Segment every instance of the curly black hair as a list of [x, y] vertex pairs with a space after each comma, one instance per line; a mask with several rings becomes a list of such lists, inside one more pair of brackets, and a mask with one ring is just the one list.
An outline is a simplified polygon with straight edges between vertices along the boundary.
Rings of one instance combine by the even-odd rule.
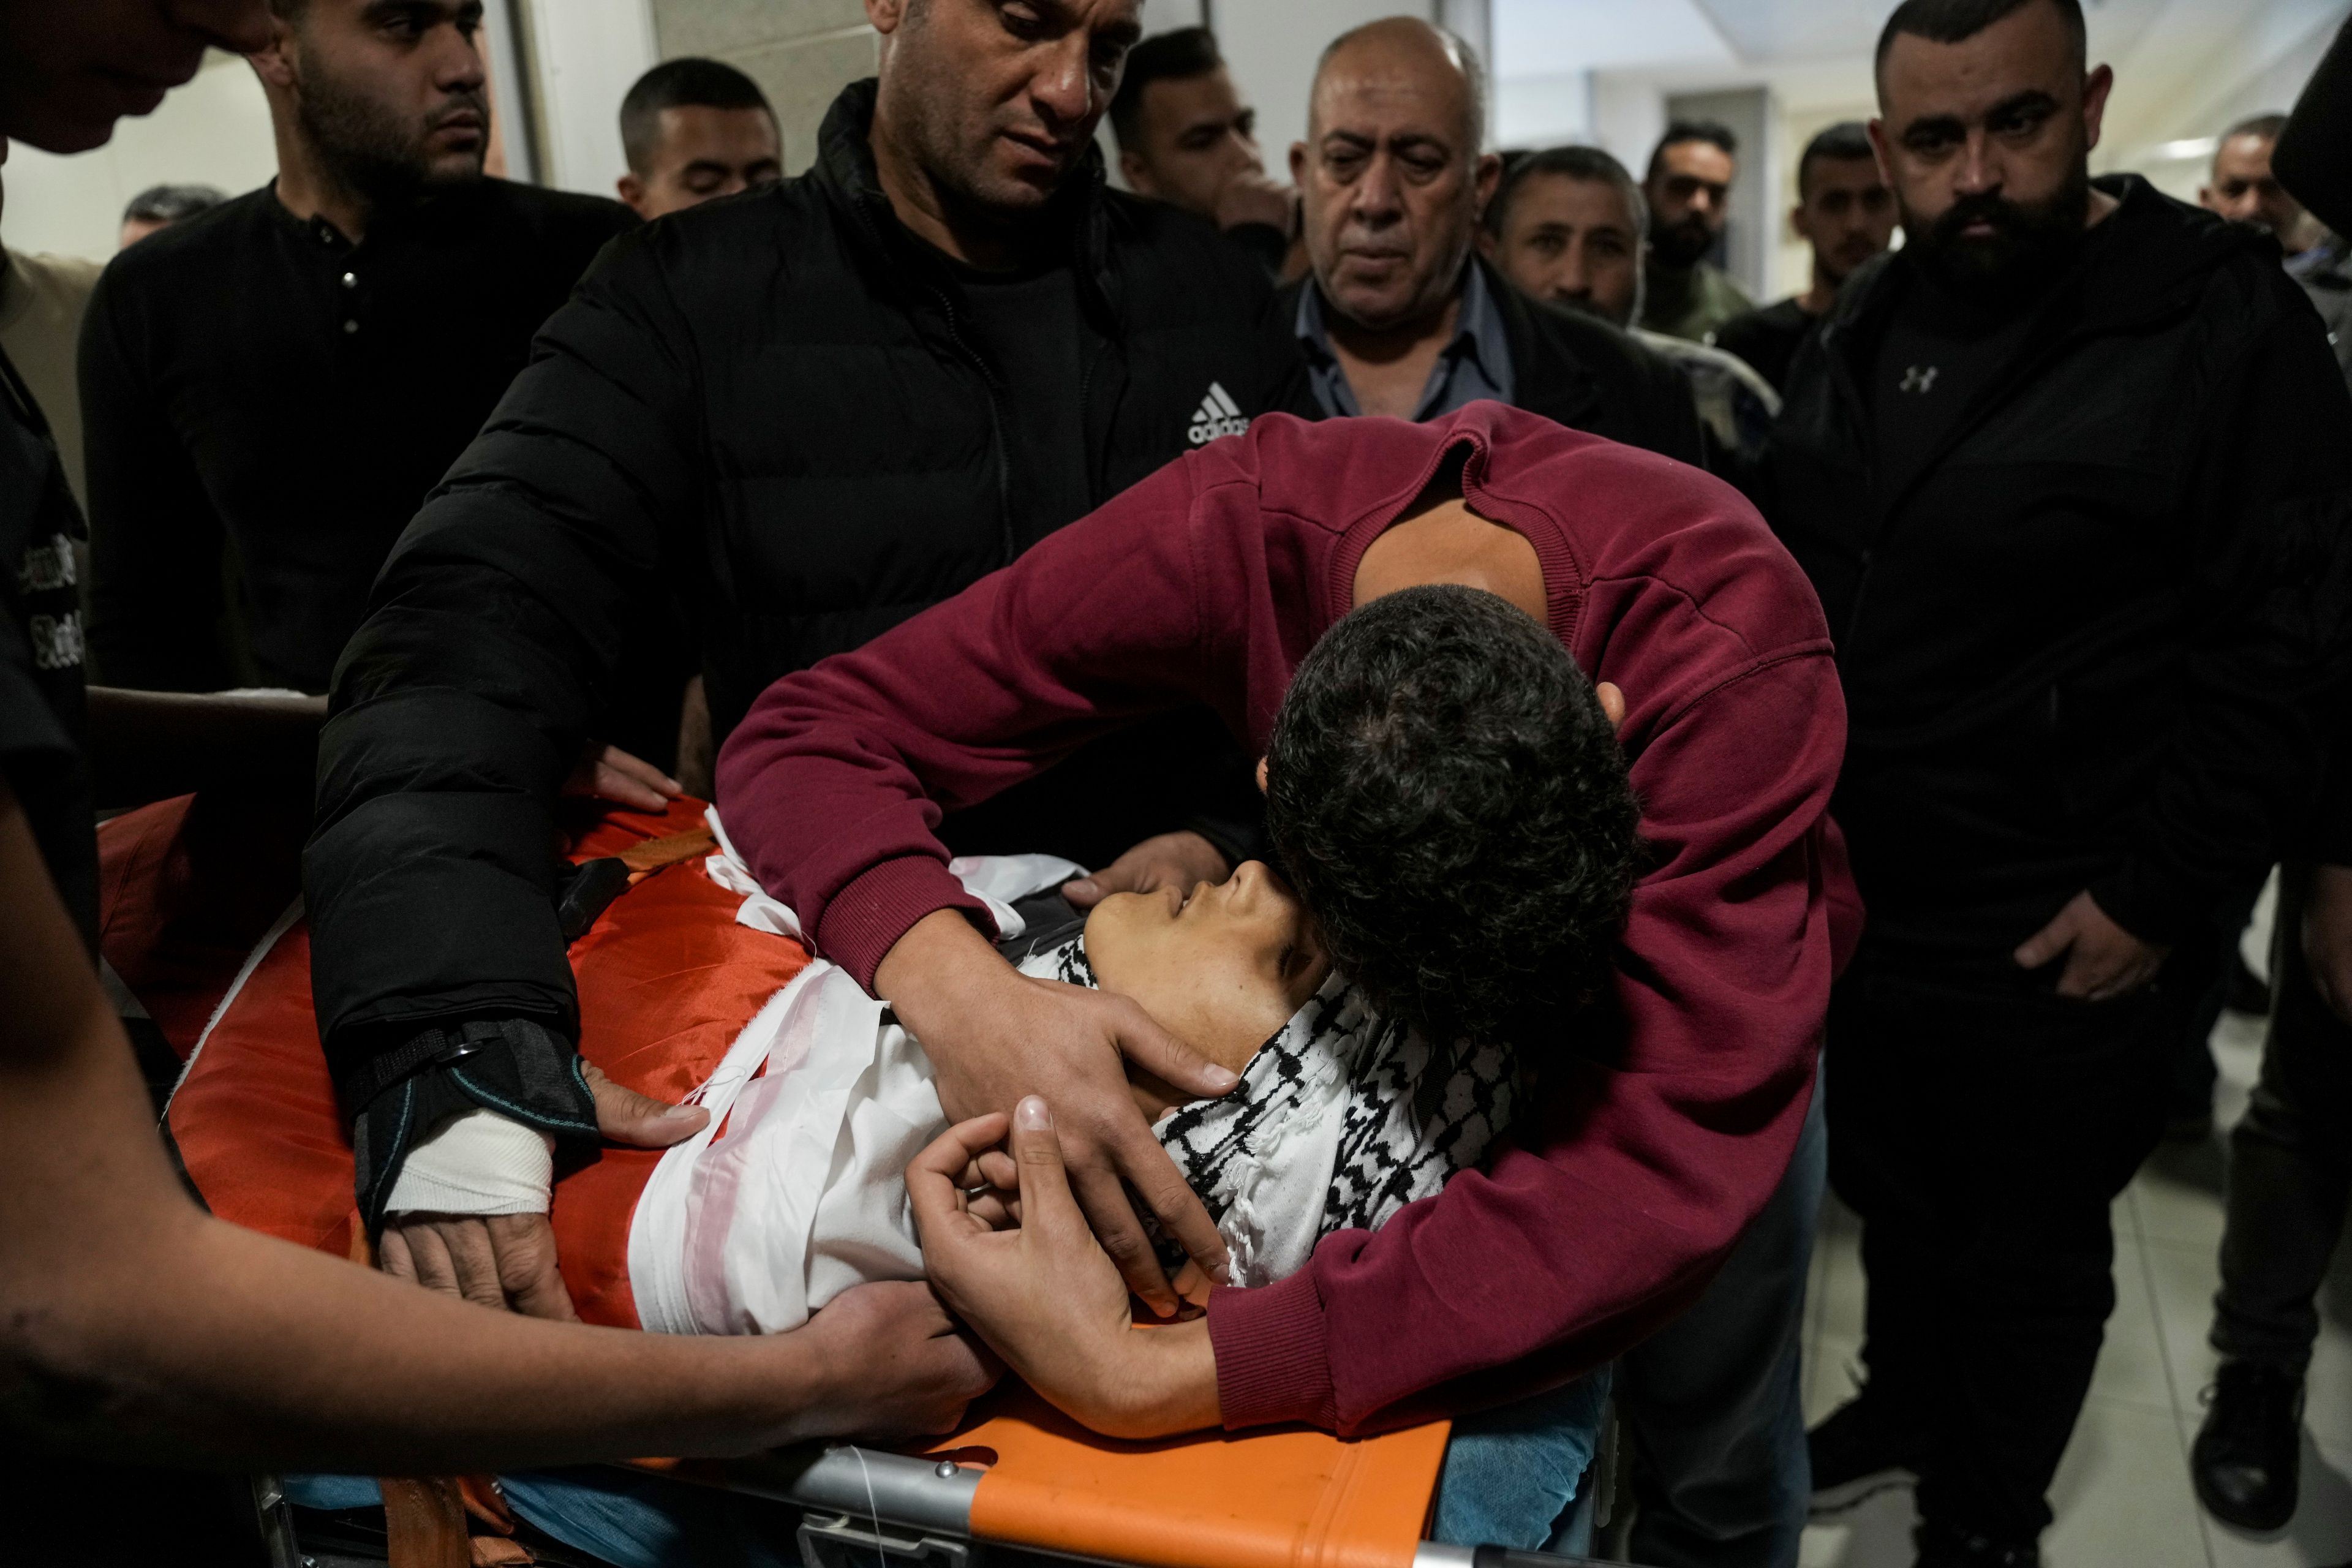
[[1336, 966], [1433, 1040], [1540, 1040], [1605, 981], [1630, 909], [1639, 817], [1622, 751], [1591, 685], [1550, 630], [1496, 595], [1456, 585], [1423, 585], [1381, 596], [1339, 620], [1304, 658], [1277, 713], [1267, 749], [1267, 823], [1286, 871], [1314, 917]]

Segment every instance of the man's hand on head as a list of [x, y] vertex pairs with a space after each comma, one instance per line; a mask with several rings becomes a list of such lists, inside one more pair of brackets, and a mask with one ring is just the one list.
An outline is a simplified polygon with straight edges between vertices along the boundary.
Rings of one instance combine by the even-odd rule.
[[[537, 1208], [530, 1212], [462, 1214], [436, 1209], [395, 1213], [387, 1217], [378, 1252], [379, 1266], [387, 1273], [482, 1305], [558, 1321], [577, 1319], [558, 1268], [555, 1238], [546, 1213], [551, 1194], [543, 1185], [531, 1195]], [[670, 1105], [614, 1083], [594, 1065], [582, 1064], [596, 1109], [599, 1131], [609, 1142], [642, 1148], [664, 1148], [694, 1135], [709, 1119], [701, 1107]], [[529, 1139], [541, 1135], [512, 1124]]]
[[1022, 975], [955, 910], [941, 910], [926, 916], [899, 939], [877, 970], [875, 989], [926, 1048], [946, 1114], [959, 1119], [1013, 1110], [1024, 1097], [1050, 1089], [1058, 1111], [1059, 1144], [1078, 1205], [1129, 1288], [1163, 1316], [1180, 1306], [1129, 1197], [1129, 1189], [1212, 1279], [1225, 1279], [1228, 1263], [1221, 1235], [1138, 1109], [1124, 1069], [1129, 1060], [1188, 1096], [1216, 1097], [1232, 1091], [1240, 1079], [1186, 1047], [1127, 997]]
[[1106, 897], [1118, 892], [1150, 893], [1171, 886], [1188, 893], [1202, 882], [1223, 883], [1233, 870], [1223, 853], [1200, 834], [1184, 830], [1156, 836], [1134, 846], [1106, 868], [1064, 885], [1064, 897], [1076, 909], [1091, 909]]
[[2021, 967], [2037, 970], [2064, 955], [2067, 961], [2055, 989], [2060, 997], [2096, 1002], [2118, 999], [2142, 988], [2154, 979], [2171, 949], [2141, 940], [2110, 918], [2086, 890], [2078, 894], [2044, 927], [2018, 948], [2012, 957]]

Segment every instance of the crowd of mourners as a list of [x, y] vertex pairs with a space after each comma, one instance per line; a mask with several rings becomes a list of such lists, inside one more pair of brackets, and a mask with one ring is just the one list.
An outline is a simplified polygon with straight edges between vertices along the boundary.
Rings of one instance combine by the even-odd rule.
[[[2240, 936], [2276, 868], [2269, 1031], [2250, 1109], [2231, 1131], [2212, 1389], [2190, 1465], [2205, 1509], [2258, 1532], [2291, 1520], [2318, 1300], [2352, 1197], [2352, 43], [2339, 38], [2296, 108], [2221, 131], [2199, 208], [2091, 163], [2115, 76], [2089, 54], [2079, 0], [1904, 0], [1875, 43], [1876, 119], [1821, 128], [1794, 170], [1805, 288], [1759, 307], [1723, 264], [1745, 148], [1723, 124], [1675, 121], [1637, 170], [1589, 144], [1489, 152], [1486, 66], [1460, 37], [1403, 16], [1335, 38], [1281, 172], [1207, 28], [1145, 34], [1141, 0], [867, 0], [880, 59], [796, 146], [751, 79], [717, 59], [667, 60], [627, 93], [617, 202], [504, 179], [473, 0], [0, 0], [0, 134], [59, 153], [96, 146], [217, 47], [249, 58], [277, 132], [278, 175], [247, 195], [162, 185], [132, 200], [111, 262], [0, 257], [0, 1415], [11, 1507], [78, 1521], [60, 1563], [239, 1561], [241, 1472], [309, 1476], [328, 1509], [343, 1474], [573, 1474], [512, 1497], [527, 1530], [599, 1563], [792, 1562], [785, 1510], [568, 1464], [944, 1431], [1004, 1374], [1113, 1438], [1301, 1424], [1349, 1436], [1450, 1417], [1433, 1538], [1658, 1565], [1794, 1564], [1806, 1521], [1916, 1483], [1918, 1564], [2032, 1565], [2116, 1298], [2110, 1205], [2164, 1137], [2211, 1135], [2213, 1020], [2246, 986]], [[550, 1192], [608, 1148], [681, 1145], [709, 1121], [583, 1067], [565, 833], [584, 801], [657, 813], [715, 802], [731, 863], [879, 1020], [841, 1047], [922, 1059], [898, 1251], [773, 1333], [640, 1334], [572, 1321]], [[209, 1218], [153, 1127], [184, 1063], [99, 956], [101, 816], [189, 791], [236, 858], [301, 892], [312, 989], [374, 1272]], [[1370, 1060], [1287, 1272], [1241, 1257], [1219, 1163], [1280, 1108], [1273, 1060]], [[1825, 1188], [1858, 1214], [1867, 1293], [1859, 1395], [1805, 1430], [1799, 1324]], [[964, 858], [1052, 855], [1070, 879], [991, 897]], [[1230, 958], [1259, 1014], [1187, 994]], [[1596, 1542], [1609, 1429], [1623, 1483]]]

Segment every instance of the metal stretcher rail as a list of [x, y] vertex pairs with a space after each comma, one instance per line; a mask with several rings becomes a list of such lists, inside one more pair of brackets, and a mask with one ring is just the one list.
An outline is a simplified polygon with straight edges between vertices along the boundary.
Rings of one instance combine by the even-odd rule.
[[[1079, 1562], [1105, 1568], [1130, 1568], [1106, 1558], [1078, 1558], [972, 1538], [972, 1502], [986, 1469], [947, 1458], [922, 1458], [849, 1444], [773, 1451], [724, 1463], [722, 1479], [682, 1468], [677, 1477], [797, 1506], [805, 1513], [799, 1543], [807, 1568], [868, 1568], [895, 1559], [915, 1568], [981, 1568], [992, 1558], [1019, 1562]], [[1411, 1568], [1601, 1568], [1591, 1560], [1523, 1552], [1495, 1546], [1465, 1547], [1422, 1542], [1416, 1549]]]

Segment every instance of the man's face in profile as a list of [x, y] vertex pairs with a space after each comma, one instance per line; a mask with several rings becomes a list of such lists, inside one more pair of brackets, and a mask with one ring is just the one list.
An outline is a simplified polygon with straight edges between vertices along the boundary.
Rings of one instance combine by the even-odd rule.
[[2268, 227], [2290, 253], [2312, 244], [2307, 213], [2273, 175], [2271, 165], [2273, 139], [2249, 132], [2226, 139], [2215, 153], [2210, 183], [2200, 191], [2200, 205], [2227, 219]]
[[1140, 0], [867, 0], [868, 16], [884, 34], [882, 90], [893, 123], [929, 178], [951, 198], [988, 213], [1020, 214], [1042, 208], [1077, 166], [1118, 83], [1127, 52], [1138, 38]]
[[1895, 202], [1873, 159], [1816, 157], [1803, 172], [1804, 194], [1791, 218], [1792, 227], [1809, 243], [1823, 276], [1832, 283], [1841, 282], [1855, 269], [1889, 247], [1896, 221]]
[[1661, 263], [1677, 270], [1689, 268], [1703, 258], [1721, 237], [1727, 221], [1727, 195], [1737, 170], [1732, 155], [1711, 142], [1695, 140], [1675, 142], [1662, 149], [1643, 189], [1651, 207], [1649, 244]]
[[1961, 42], [1946, 45], [1908, 34], [1895, 37], [1878, 74], [1882, 116], [1870, 132], [1894, 184], [1910, 253], [1931, 276], [1957, 292], [1989, 297], [2013, 293], [2057, 267], [2084, 229], [2090, 204], [2087, 164], [2112, 78], [2105, 66], [2088, 74], [2055, 4], [2028, 4]]
[[271, 22], [263, 0], [6, 0], [0, 4], [0, 135], [62, 154], [83, 151], [106, 143], [119, 117], [146, 115], [158, 106], [168, 90], [194, 78], [208, 46], [247, 55], [267, 46]]
[[1622, 194], [1610, 183], [1550, 173], [1527, 176], [1513, 188], [1499, 236], [1481, 233], [1486, 256], [1514, 286], [1535, 298], [1580, 310], [1622, 327], [1633, 319], [1643, 244]]
[[1241, 103], [1227, 69], [1222, 65], [1198, 77], [1157, 79], [1143, 89], [1137, 147], [1121, 151], [1121, 166], [1129, 184], [1140, 195], [1169, 203], [1213, 221], [1219, 194], [1237, 174], [1263, 172], [1263, 160], [1255, 134], [1255, 112]]
[[645, 171], [633, 170], [619, 182], [621, 199], [646, 220], [760, 185], [773, 184], [782, 178], [780, 137], [773, 117], [764, 109], [688, 105], [665, 108], [657, 114], [658, 136]]
[[460, 183], [480, 177], [488, 145], [489, 116], [486, 72], [478, 47], [481, 0], [308, 0], [290, 23], [281, 22], [276, 51], [289, 75], [295, 113], [302, 132], [330, 166], [359, 190], [378, 195]]
[[1479, 208], [1499, 173], [1496, 160], [1482, 157], [1469, 139], [1467, 86], [1460, 71], [1434, 44], [1379, 35], [1357, 40], [1331, 58], [1314, 86], [1308, 140], [1292, 150], [1292, 174], [1302, 195], [1306, 245], [1322, 295], [1339, 313], [1364, 329], [1381, 331], [1425, 319], [1453, 298]]

